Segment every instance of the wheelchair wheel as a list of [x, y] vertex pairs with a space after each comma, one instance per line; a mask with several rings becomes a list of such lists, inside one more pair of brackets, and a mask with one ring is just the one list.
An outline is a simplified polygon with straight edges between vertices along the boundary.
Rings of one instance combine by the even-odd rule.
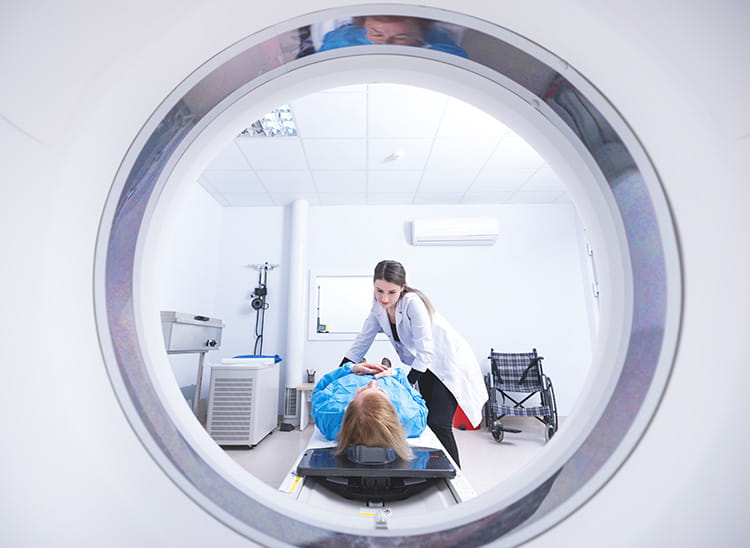
[[548, 441], [553, 437], [557, 430], [558, 426], [557, 416], [556, 411], [552, 414], [544, 417], [545, 429], [545, 440]]
[[542, 400], [544, 405], [550, 408], [551, 414], [544, 416], [545, 430], [545, 440], [548, 441], [554, 436], [558, 428], [558, 419], [555, 396], [553, 387], [550, 381], [547, 378], [546, 388], [542, 393]]
[[491, 432], [493, 437], [498, 443], [503, 441], [504, 435], [504, 431], [502, 423], [498, 420], [493, 423], [491, 427]]

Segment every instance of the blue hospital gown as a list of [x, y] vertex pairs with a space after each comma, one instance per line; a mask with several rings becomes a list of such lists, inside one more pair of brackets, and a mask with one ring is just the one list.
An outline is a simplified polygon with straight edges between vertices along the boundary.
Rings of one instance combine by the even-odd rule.
[[[344, 413], [356, 390], [373, 380], [373, 375], [357, 375], [352, 372], [350, 362], [322, 377], [313, 390], [312, 399], [312, 415], [316, 425], [323, 435], [330, 440], [335, 440], [340, 430]], [[408, 437], [417, 437], [425, 430], [428, 410], [422, 396], [412, 388], [402, 370], [397, 369], [397, 375], [376, 379], [377, 384], [387, 391], [405, 428]]]

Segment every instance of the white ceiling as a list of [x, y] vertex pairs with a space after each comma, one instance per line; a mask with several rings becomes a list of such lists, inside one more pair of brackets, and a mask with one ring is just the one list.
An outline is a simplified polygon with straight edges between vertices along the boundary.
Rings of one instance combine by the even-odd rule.
[[544, 203], [568, 202], [569, 198], [561, 181], [534, 149], [500, 122], [481, 111], [454, 98], [423, 89], [393, 84], [365, 84], [328, 90], [297, 99], [290, 104], [297, 124], [297, 137], [238, 136], [223, 149], [200, 176], [199, 182], [223, 206], [264, 206], [285, 205], [297, 199], [306, 199], [312, 205]]

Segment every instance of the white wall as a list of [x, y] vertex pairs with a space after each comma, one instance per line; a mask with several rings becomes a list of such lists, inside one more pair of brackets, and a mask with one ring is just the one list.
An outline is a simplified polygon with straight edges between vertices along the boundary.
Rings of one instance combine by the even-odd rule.
[[[308, 267], [319, 274], [370, 274], [376, 262], [384, 257], [403, 261], [410, 284], [424, 291], [461, 334], [469, 341], [484, 368], [490, 347], [503, 351], [527, 351], [535, 346], [545, 358], [544, 368], [554, 381], [561, 415], [573, 406], [590, 364], [591, 342], [587, 312], [588, 282], [582, 279], [582, 250], [574, 207], [563, 205], [310, 207]], [[286, 287], [289, 261], [286, 240], [290, 214], [282, 207], [218, 209], [196, 184], [171, 232], [174, 243], [167, 248], [172, 258], [165, 257], [162, 308], [201, 313], [222, 319], [226, 325], [221, 350], [209, 353], [207, 361], [217, 362], [222, 357], [253, 353], [256, 314], [247, 298], [257, 284], [258, 272], [247, 265], [267, 262], [281, 266], [269, 272], [263, 353], [286, 356]], [[416, 247], [409, 245], [409, 223], [414, 217], [439, 216], [497, 216], [502, 231], [495, 246], [457, 247]], [[317, 369], [318, 377], [338, 364], [351, 342], [306, 340], [304, 368]], [[172, 363], [186, 361], [176, 372], [181, 385], [194, 383], [195, 357], [172, 356]], [[369, 359], [397, 358], [388, 342], [375, 342]], [[307, 317], [289, 320], [307, 322]], [[195, 219], [207, 219], [198, 226]]]
[[[219, 243], [222, 237], [223, 208], [199, 185], [184, 185], [179, 197], [179, 203], [172, 208], [169, 221], [163, 224], [159, 245], [163, 251], [159, 267], [159, 310], [170, 310], [221, 318], [221, 310], [218, 306], [217, 295], [219, 285], [218, 268], [220, 252]], [[179, 354], [168, 356], [179, 386], [188, 387], [195, 384], [198, 364], [198, 354]], [[207, 352], [206, 362], [218, 355], [219, 351]], [[205, 381], [202, 387], [208, 387]]]
[[[586, 299], [591, 299], [587, 282], [583, 279], [581, 255], [584, 251], [573, 205], [552, 205], [311, 207], [308, 257], [310, 269], [320, 274], [371, 274], [376, 262], [387, 258], [401, 261], [407, 269], [407, 283], [425, 292], [436, 307], [469, 342], [483, 367], [490, 367], [487, 358], [490, 348], [508, 352], [526, 352], [535, 346], [544, 358], [545, 372], [553, 379], [561, 415], [567, 414], [581, 388], [591, 360], [591, 337]], [[409, 223], [413, 218], [435, 216], [496, 216], [500, 223], [500, 235], [495, 246], [469, 246], [415, 247], [409, 244]], [[320, 374], [335, 367], [352, 341], [327, 341], [309, 340], [305, 348], [306, 367], [318, 370]], [[375, 343], [367, 358], [376, 361], [385, 355], [397, 362], [395, 351], [386, 341]]]
[[[383, 258], [399, 260], [406, 266], [408, 283], [426, 293], [438, 309], [469, 342], [482, 366], [487, 369], [489, 348], [510, 352], [526, 352], [535, 346], [544, 358], [545, 371], [554, 382], [560, 414], [565, 415], [573, 406], [591, 362], [592, 335], [590, 325], [591, 298], [578, 219], [573, 205], [513, 205], [481, 206], [359, 206], [310, 208], [307, 257], [309, 269], [320, 275], [371, 275], [374, 265]], [[225, 321], [221, 350], [208, 352], [207, 363], [217, 363], [223, 357], [253, 353], [257, 315], [248, 298], [258, 283], [258, 271], [247, 265], [267, 263], [280, 265], [268, 273], [263, 353], [286, 355], [286, 321], [303, 321], [309, 333], [308, 317], [287, 318], [288, 248], [289, 210], [282, 207], [244, 208], [220, 208], [198, 184], [190, 185], [164, 236], [160, 309], [205, 314]], [[495, 246], [465, 246], [417, 247], [410, 245], [410, 223], [413, 218], [437, 216], [495, 216], [500, 222], [500, 235]], [[318, 370], [318, 377], [337, 366], [352, 341], [305, 340], [303, 368]], [[169, 356], [178, 382], [182, 387], [195, 384], [197, 355]], [[387, 341], [376, 342], [367, 357], [375, 361], [386, 355], [397, 363], [396, 354]], [[209, 371], [206, 367], [203, 384], [205, 397]]]

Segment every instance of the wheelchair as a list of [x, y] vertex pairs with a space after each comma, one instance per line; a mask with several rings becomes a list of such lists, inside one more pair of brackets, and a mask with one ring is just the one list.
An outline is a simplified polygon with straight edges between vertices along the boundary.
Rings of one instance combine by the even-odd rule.
[[[545, 440], [549, 441], [558, 430], [558, 419], [556, 401], [551, 380], [544, 374], [541, 363], [543, 359], [534, 348], [530, 353], [499, 353], [491, 349], [489, 358], [492, 371], [484, 376], [489, 398], [484, 408], [486, 425], [497, 442], [502, 442], [505, 432], [520, 433], [518, 429], [503, 427], [502, 419], [508, 415], [533, 417], [545, 425]], [[538, 406], [525, 406], [538, 392]]]

